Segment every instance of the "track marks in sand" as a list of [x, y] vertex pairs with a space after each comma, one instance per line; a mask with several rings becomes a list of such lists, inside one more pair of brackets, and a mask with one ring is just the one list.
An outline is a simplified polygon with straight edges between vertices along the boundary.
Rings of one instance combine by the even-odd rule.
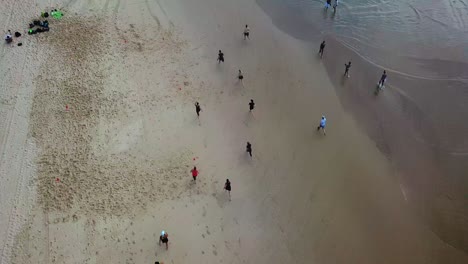
[[[96, 152], [94, 145], [99, 132], [97, 127], [103, 121], [127, 120], [134, 109], [139, 107], [138, 103], [127, 99], [128, 93], [117, 91], [109, 95], [105, 90], [105, 81], [109, 74], [107, 68], [114, 63], [114, 55], [110, 50], [113, 44], [108, 41], [117, 39], [113, 32], [106, 31], [110, 22], [103, 19], [92, 17], [82, 18], [68, 17], [56, 25], [57, 29], [46, 38], [46, 44], [50, 46], [50, 63], [44, 66], [36, 82], [36, 89], [31, 117], [31, 135], [36, 139], [41, 150], [38, 160], [38, 183], [39, 201], [46, 211], [58, 211], [73, 214], [124, 215], [145, 207], [149, 202], [180, 197], [186, 189], [184, 182], [187, 178], [187, 164], [193, 154], [187, 151], [166, 157], [162, 160], [154, 161], [132, 155], [125, 152], [105, 155]], [[148, 44], [147, 48], [152, 51], [169, 46], [173, 43], [169, 35], [165, 35], [165, 41], [159, 41], [158, 47]]]

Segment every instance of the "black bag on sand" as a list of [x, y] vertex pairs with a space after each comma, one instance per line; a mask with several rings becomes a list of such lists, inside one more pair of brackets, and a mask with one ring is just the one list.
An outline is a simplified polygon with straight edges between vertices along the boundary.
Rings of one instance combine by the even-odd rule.
[[17, 32], [14, 33], [15, 37], [20, 37], [21, 35], [21, 33]]

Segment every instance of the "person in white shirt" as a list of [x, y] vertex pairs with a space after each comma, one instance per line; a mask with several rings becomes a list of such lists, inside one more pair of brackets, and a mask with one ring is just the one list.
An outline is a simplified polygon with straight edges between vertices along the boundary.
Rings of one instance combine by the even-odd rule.
[[249, 39], [251, 38], [249, 38], [250, 30], [249, 28], [248, 25], [246, 25], [244, 31], [244, 40]]
[[5, 36], [5, 38], [4, 38], [7, 43], [11, 43], [13, 39], [12, 38], [11, 32], [9, 29], [7, 33]]

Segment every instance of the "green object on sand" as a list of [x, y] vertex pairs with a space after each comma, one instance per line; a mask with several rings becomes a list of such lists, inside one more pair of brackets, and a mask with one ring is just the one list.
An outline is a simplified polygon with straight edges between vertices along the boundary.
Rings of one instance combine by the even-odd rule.
[[60, 19], [63, 15], [64, 14], [60, 11], [54, 11], [52, 12], [51, 13], [52, 17], [54, 17], [56, 19]]

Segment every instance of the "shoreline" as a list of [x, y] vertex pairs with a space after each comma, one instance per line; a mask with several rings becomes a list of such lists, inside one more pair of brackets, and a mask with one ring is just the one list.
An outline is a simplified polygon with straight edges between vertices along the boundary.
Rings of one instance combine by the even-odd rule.
[[[284, 32], [309, 44], [308, 49], [313, 56], [321, 41], [321, 37], [327, 41], [323, 63], [340, 101], [345, 111], [349, 111], [356, 120], [359, 126], [375, 143], [378, 148], [391, 162], [398, 175], [400, 183], [405, 187], [410, 204], [422, 219], [442, 240], [463, 251], [468, 252], [468, 246], [465, 217], [468, 213], [465, 206], [468, 183], [464, 176], [467, 167], [465, 138], [468, 132], [468, 128], [464, 125], [467, 114], [465, 93], [467, 64], [454, 59], [464, 57], [458, 48], [442, 55], [452, 57], [453, 61], [438, 59], [436, 54], [431, 54], [429, 59], [402, 56], [398, 50], [378, 49], [369, 44], [362, 43], [351, 45], [345, 43], [342, 36], [335, 33], [325, 32], [307, 19], [295, 16], [288, 10], [281, 12], [286, 5], [276, 5], [257, 0], [272, 19], [274, 24]], [[384, 68], [389, 75], [388, 88], [377, 95], [374, 83], [378, 80]], [[350, 71], [351, 79], [343, 78], [344, 64], [351, 60], [353, 64]], [[320, 15], [321, 10], [317, 10], [307, 15]], [[346, 15], [342, 13], [340, 17], [331, 19], [339, 19]]]
[[[463, 238], [467, 235], [464, 227], [467, 223], [460, 218], [451, 216], [460, 214], [464, 215], [468, 214], [463, 205], [465, 188], [468, 184], [463, 175], [466, 168], [465, 158], [451, 155], [459, 147], [463, 152], [463, 145], [455, 147], [457, 138], [461, 138], [464, 128], [451, 130], [451, 124], [457, 123], [451, 113], [455, 112], [456, 102], [451, 106], [446, 105], [448, 101], [429, 97], [432, 94], [441, 94], [440, 86], [448, 86], [453, 91], [449, 92], [452, 97], [463, 87], [463, 82], [455, 80], [449, 81], [426, 80], [404, 76], [390, 71], [386, 89], [377, 94], [373, 80], [377, 80], [381, 70], [363, 59], [353, 51], [345, 47], [331, 37], [327, 39], [333, 54], [324, 60], [324, 64], [345, 109], [349, 110], [366, 133], [376, 144], [380, 151], [390, 159], [400, 175], [401, 184], [406, 186], [410, 203], [424, 222], [444, 241], [458, 249], [467, 252], [468, 246]], [[349, 58], [353, 63], [350, 79], [343, 79], [339, 58]], [[452, 140], [444, 140], [450, 133], [455, 138]], [[445, 110], [438, 113], [429, 106]], [[441, 112], [451, 117], [444, 119]]]
[[[67, 21], [56, 24], [61, 36], [49, 34], [50, 40], [65, 38], [55, 44], [55, 55], [63, 59], [64, 66], [51, 66], [49, 80], [40, 75], [27, 87], [36, 93], [26, 104], [33, 107], [31, 131], [40, 148], [39, 157], [48, 161], [36, 172], [40, 181], [31, 183], [49, 194], [53, 207], [43, 203], [35, 204], [27, 223], [16, 238], [11, 262], [2, 255], [2, 263], [152, 263], [158, 261], [181, 263], [438, 263], [462, 263], [467, 258], [441, 242], [415, 217], [406, 202], [391, 165], [357, 124], [352, 115], [343, 108], [325, 67], [304, 54], [308, 45], [290, 37], [273, 26], [270, 19], [253, 0], [227, 1], [209, 0], [132, 3], [110, 0], [89, 6], [79, 1], [71, 2], [63, 19], [78, 19], [76, 35], [67, 35]], [[323, 113], [329, 118], [327, 137], [316, 133], [316, 124]], [[158, 235], [162, 229], [169, 233], [169, 250], [158, 246]], [[233, 188], [231, 202], [222, 188], [226, 177], [231, 180]], [[245, 23], [251, 26], [251, 41], [242, 41], [242, 30]], [[91, 20], [97, 9], [102, 11], [101, 25], [95, 28]], [[196, 183], [192, 182], [189, 171], [195, 166], [201, 171]], [[220, 48], [225, 53], [226, 63], [216, 64], [216, 54]], [[253, 142], [253, 158], [246, 156], [245, 141]], [[202, 106], [201, 118], [197, 119], [193, 104], [197, 100]], [[257, 104], [253, 114], [248, 114], [248, 102], [252, 97]], [[239, 67], [245, 75], [243, 86], [237, 82], [236, 76]], [[93, 52], [79, 45], [95, 39]], [[51, 48], [44, 40], [35, 44], [38, 50]], [[28, 68], [29, 76], [37, 76], [39, 66]], [[67, 100], [73, 102], [67, 114], [61, 107]], [[97, 40], [85, 33], [95, 31], [103, 36]], [[74, 63], [83, 66], [79, 71], [70, 70]], [[49, 184], [57, 175], [62, 175], [59, 183]], [[56, 154], [52, 160], [43, 155], [48, 151]], [[81, 53], [67, 53], [70, 46]]]

